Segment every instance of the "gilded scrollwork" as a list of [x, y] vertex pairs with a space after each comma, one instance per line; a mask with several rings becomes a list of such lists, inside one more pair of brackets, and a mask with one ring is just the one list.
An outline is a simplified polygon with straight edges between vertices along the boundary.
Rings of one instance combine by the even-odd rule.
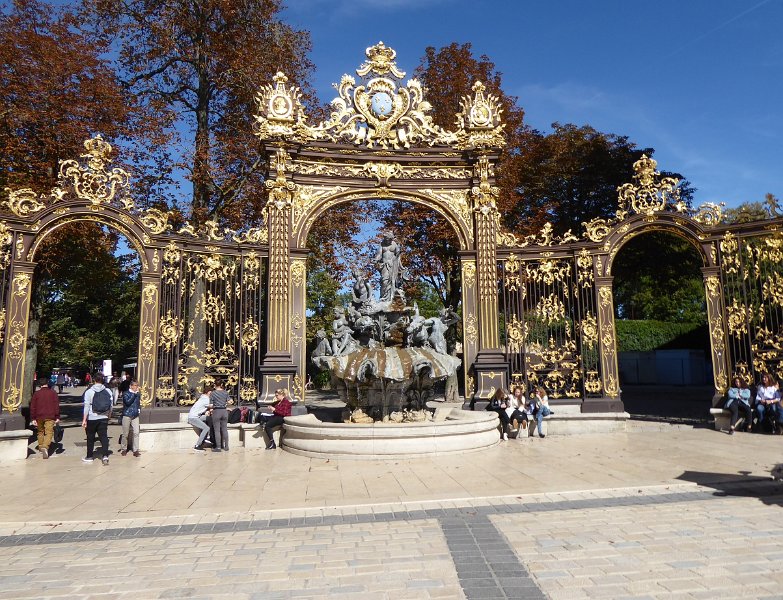
[[161, 318], [159, 328], [159, 346], [167, 351], [177, 344], [179, 339], [183, 332], [184, 326], [184, 322], [178, 317], [173, 315], [173, 311], [169, 310], [166, 315]]
[[514, 353], [521, 351], [523, 349], [525, 340], [527, 337], [527, 327], [524, 321], [520, 321], [514, 314], [507, 324], [507, 343], [509, 352]]
[[477, 320], [475, 314], [468, 314], [464, 322], [464, 334], [466, 341], [472, 344], [476, 343], [478, 339], [478, 335]]
[[38, 194], [29, 188], [24, 188], [16, 190], [9, 188], [4, 188], [8, 195], [8, 200], [2, 203], [7, 206], [12, 213], [23, 218], [36, 213], [44, 209], [46, 205], [40, 201]]
[[544, 297], [539, 301], [534, 310], [535, 315], [542, 321], [547, 324], [551, 324], [564, 318], [566, 311], [565, 306], [559, 298], [553, 295], [549, 295]]
[[634, 177], [637, 183], [626, 183], [618, 188], [619, 208], [617, 212], [617, 218], [622, 221], [630, 210], [638, 214], [651, 216], [658, 212], [665, 210], [670, 205], [677, 211], [682, 212], [688, 207], [680, 200], [679, 180], [671, 177], [660, 178], [660, 173], [656, 171], [657, 161], [644, 155], [633, 166], [635, 172]]
[[778, 273], [773, 273], [764, 281], [762, 289], [763, 297], [773, 305], [780, 307], [783, 306], [783, 277]]
[[129, 174], [123, 169], [115, 168], [110, 171], [106, 168], [112, 149], [110, 144], [99, 135], [84, 142], [87, 152], [80, 157], [87, 159], [87, 166], [82, 166], [77, 160], [66, 160], [61, 163], [59, 174], [59, 183], [61, 187], [66, 183], [71, 186], [78, 198], [88, 201], [92, 210], [100, 210], [102, 205], [109, 204], [121, 191], [125, 191], [129, 186]]
[[581, 320], [581, 330], [583, 343], [589, 347], [594, 347], [598, 342], [598, 327], [596, 317], [592, 314], [588, 312]]
[[747, 324], [749, 313], [747, 307], [739, 303], [735, 297], [732, 303], [727, 306], [727, 320], [729, 333], [736, 336], [748, 332], [748, 328]]

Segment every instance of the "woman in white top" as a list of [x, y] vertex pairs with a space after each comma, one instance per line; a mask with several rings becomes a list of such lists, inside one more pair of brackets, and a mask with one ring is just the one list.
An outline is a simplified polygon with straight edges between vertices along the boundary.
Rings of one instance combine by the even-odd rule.
[[532, 420], [532, 411], [526, 411], [526, 399], [521, 386], [515, 386], [510, 397], [506, 411], [509, 417], [512, 431], [518, 430], [522, 424], [527, 430], [527, 422], [530, 416]]
[[761, 377], [761, 381], [757, 388], [755, 409], [758, 415], [758, 424], [760, 429], [764, 420], [765, 414], [769, 411], [778, 423], [783, 423], [783, 417], [780, 410], [780, 394], [778, 384], [769, 373], [763, 373]]

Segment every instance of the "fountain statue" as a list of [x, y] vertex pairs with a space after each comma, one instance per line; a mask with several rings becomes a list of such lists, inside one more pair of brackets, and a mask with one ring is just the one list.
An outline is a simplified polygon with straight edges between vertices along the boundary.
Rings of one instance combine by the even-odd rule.
[[347, 308], [335, 307], [330, 344], [326, 338], [326, 332], [318, 330], [317, 345], [310, 358], [318, 368], [330, 371], [333, 386], [352, 413], [352, 420], [358, 422], [382, 421], [420, 421], [426, 419], [426, 402], [434, 396], [434, 385], [455, 373], [462, 361], [447, 353], [446, 332], [459, 319], [451, 307], [443, 308], [436, 317], [426, 318], [419, 314], [418, 305], [408, 307], [402, 285], [410, 278], [403, 264], [400, 246], [390, 231], [384, 231], [374, 262], [380, 277], [379, 298], [375, 299], [373, 290], [362, 269], [353, 268], [352, 302]]

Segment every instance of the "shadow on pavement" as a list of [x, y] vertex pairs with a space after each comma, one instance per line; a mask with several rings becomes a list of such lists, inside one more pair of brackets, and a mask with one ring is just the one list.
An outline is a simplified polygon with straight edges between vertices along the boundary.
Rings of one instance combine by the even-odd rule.
[[622, 399], [625, 409], [633, 420], [689, 424], [695, 427], [709, 427], [710, 415], [709, 410], [712, 406], [713, 387], [709, 386], [638, 385], [622, 385]]
[[712, 488], [717, 491], [712, 495], [728, 497], [744, 497], [755, 498], [767, 505], [776, 506], [783, 506], [783, 481], [780, 481], [780, 476], [783, 476], [783, 464], [778, 464], [772, 469], [772, 473], [776, 475], [775, 481], [770, 477], [750, 476], [748, 471], [741, 471], [736, 474], [731, 474], [695, 471], [686, 471], [676, 479], [695, 483], [701, 486]]

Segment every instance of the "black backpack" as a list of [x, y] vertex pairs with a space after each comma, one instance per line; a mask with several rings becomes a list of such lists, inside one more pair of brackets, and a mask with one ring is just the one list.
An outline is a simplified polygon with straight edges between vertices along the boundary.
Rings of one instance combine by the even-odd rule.
[[92, 412], [99, 414], [107, 414], [111, 412], [112, 406], [112, 394], [108, 389], [104, 388], [103, 390], [95, 391], [92, 400]]
[[228, 413], [227, 422], [232, 424], [241, 422], [242, 413], [240, 408], [235, 408]]

